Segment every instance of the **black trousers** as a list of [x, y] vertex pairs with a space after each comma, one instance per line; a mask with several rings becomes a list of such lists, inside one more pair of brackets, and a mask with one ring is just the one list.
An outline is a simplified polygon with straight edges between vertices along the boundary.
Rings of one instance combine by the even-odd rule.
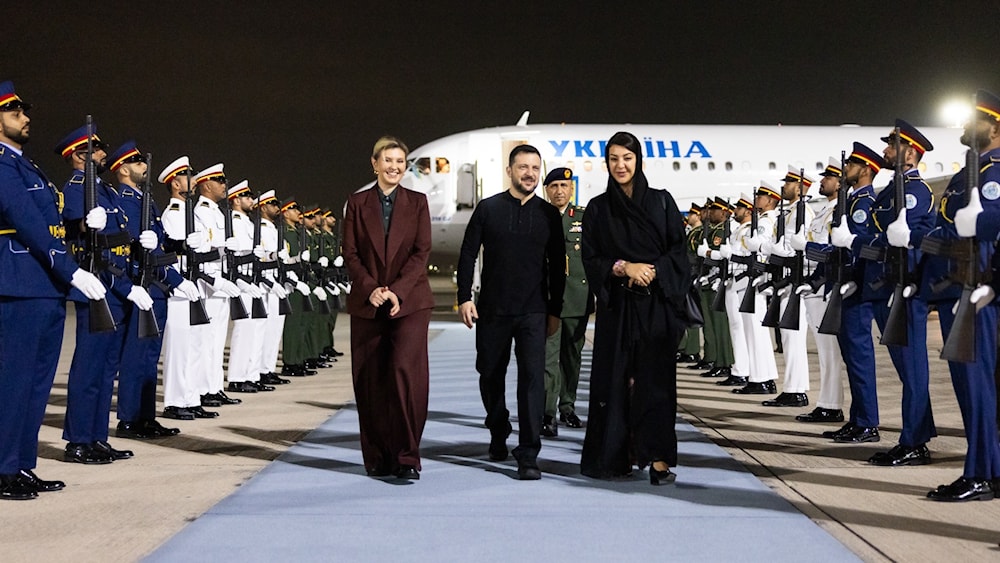
[[505, 382], [513, 340], [517, 367], [517, 393], [519, 432], [519, 446], [512, 451], [518, 461], [534, 462], [541, 448], [540, 434], [545, 398], [544, 377], [545, 369], [546, 313], [531, 313], [514, 316], [480, 317], [477, 323], [476, 337], [477, 355], [476, 368], [480, 375], [480, 392], [486, 412], [485, 424], [494, 436], [506, 434], [509, 415], [505, 398]]

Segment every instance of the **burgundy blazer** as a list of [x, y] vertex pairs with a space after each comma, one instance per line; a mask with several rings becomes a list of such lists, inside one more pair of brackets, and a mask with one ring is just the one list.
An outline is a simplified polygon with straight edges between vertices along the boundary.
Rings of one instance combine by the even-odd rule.
[[349, 196], [344, 222], [343, 255], [353, 288], [347, 298], [347, 313], [363, 318], [374, 319], [377, 310], [368, 300], [372, 291], [379, 286], [388, 286], [400, 299], [400, 310], [396, 318], [408, 315], [413, 312], [434, 307], [434, 301], [427, 275], [428, 260], [431, 249], [431, 227], [427, 200], [424, 194], [398, 186], [387, 242], [382, 222], [382, 209], [379, 197], [380, 190], [377, 186]]

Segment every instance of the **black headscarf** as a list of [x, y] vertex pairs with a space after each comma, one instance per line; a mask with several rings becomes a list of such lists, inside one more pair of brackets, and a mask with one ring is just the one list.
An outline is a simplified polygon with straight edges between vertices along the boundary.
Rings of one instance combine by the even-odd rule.
[[[632, 197], [628, 197], [610, 172], [606, 191], [613, 220], [608, 228], [615, 256], [627, 256], [631, 261], [653, 263], [666, 252], [662, 244], [664, 236], [657, 228], [650, 216], [651, 213], [663, 214], [664, 210], [663, 203], [653, 199], [659, 194], [650, 191], [647, 180], [642, 169], [642, 152], [638, 139], [629, 132], [618, 132], [609, 139], [607, 146], [616, 145], [621, 146], [636, 154], [635, 171], [632, 182]], [[609, 173], [611, 169], [606, 152], [605, 158]]]

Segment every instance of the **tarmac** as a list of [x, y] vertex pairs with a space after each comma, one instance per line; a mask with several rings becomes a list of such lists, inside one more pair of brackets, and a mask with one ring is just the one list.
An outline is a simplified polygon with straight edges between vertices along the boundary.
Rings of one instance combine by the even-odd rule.
[[[336, 446], [357, 450], [352, 418], [349, 354], [315, 377], [299, 378], [269, 394], [241, 395], [245, 404], [220, 408], [220, 418], [177, 423], [183, 434], [153, 442], [110, 438], [114, 447], [133, 449], [137, 457], [102, 467], [62, 463], [61, 425], [65, 407], [66, 378], [73, 347], [73, 318], [70, 312], [58, 373], [41, 434], [37, 472], [42, 478], [65, 480], [68, 488], [25, 502], [4, 502], [1, 519], [4, 561], [103, 561], [170, 560], [171, 543], [194, 537], [229, 507], [241, 505], [243, 494], [266, 489], [281, 504], [282, 466], [301, 459], [292, 446], [310, 447], [309, 433], [330, 438], [326, 425], [336, 425]], [[937, 358], [941, 343], [936, 317], [929, 324], [932, 402], [939, 436], [929, 444], [935, 463], [923, 467], [878, 468], [864, 462], [874, 452], [891, 447], [898, 436], [900, 384], [883, 348], [876, 346], [883, 441], [874, 444], [840, 445], [818, 437], [820, 432], [838, 425], [809, 425], [794, 421], [794, 415], [811, 410], [762, 408], [758, 396], [740, 397], [687, 369], [678, 371], [679, 416], [725, 452], [769, 490], [800, 512], [828, 537], [863, 561], [985, 561], [1000, 558], [1000, 501], [948, 504], [927, 501], [924, 493], [961, 475], [965, 447], [960, 416], [945, 363]], [[697, 553], [716, 553], [717, 543], [726, 545], [729, 558], [739, 560], [782, 560], [764, 548], [791, 538], [798, 549], [783, 555], [811, 560], [821, 541], [794, 536], [803, 519], [762, 521], [748, 538], [730, 516], [667, 520], [659, 530], [689, 551], [677, 550], [675, 560], [692, 560]], [[231, 526], [214, 528], [205, 545], [231, 546], [248, 535], [265, 548], [292, 544], [295, 529], [282, 524], [281, 510]], [[587, 526], [574, 531], [574, 514], [588, 509], [569, 502], [539, 509], [535, 530], [559, 539], [567, 534], [619, 544], [631, 538]], [[563, 457], [542, 465], [546, 482], [578, 482], [571, 467], [581, 436], [565, 430], [557, 441], [546, 441], [542, 448]], [[666, 494], [643, 496], [634, 515], [634, 534], [643, 534], [644, 515], [669, 502], [700, 469], [682, 449], [678, 487]], [[422, 481], [411, 486], [432, 502], [449, 469], [464, 466], [430, 456]], [[500, 479], [491, 499], [496, 502], [528, 485], [509, 479], [510, 468], [477, 468], [483, 479]], [[295, 542], [349, 546], [351, 535], [323, 520], [325, 534], [299, 534]], [[364, 477], [362, 468], [327, 472], [366, 488], [382, 482]], [[337, 348], [349, 353], [348, 318], [343, 315], [335, 333]], [[574, 561], [608, 559], [607, 551], [560, 551]], [[328, 560], [365, 560], [361, 552], [315, 551]], [[406, 532], [399, 527], [379, 528], [374, 520], [366, 531], [390, 539]], [[214, 550], [210, 559], [247, 560], [245, 550]], [[470, 414], [468, 428], [477, 437], [462, 442], [487, 441], [480, 421]], [[398, 557], [405, 560], [458, 560], [447, 551], [430, 552], [424, 557]], [[682, 442], [701, 449], [705, 438], [686, 432], [681, 424]], [[717, 530], [724, 537], [731, 526], [732, 540], [707, 544]], [[470, 444], [455, 455], [484, 459]], [[613, 493], [639, 483], [624, 483], [600, 490]], [[473, 539], [449, 535], [458, 546]], [[342, 489], [344, 498], [356, 502], [349, 487]], [[516, 558], [509, 550], [493, 560]], [[436, 440], [426, 447], [437, 453]], [[437, 381], [432, 371], [432, 397]], [[811, 364], [816, 359], [810, 343]], [[629, 518], [628, 513], [607, 516]]]

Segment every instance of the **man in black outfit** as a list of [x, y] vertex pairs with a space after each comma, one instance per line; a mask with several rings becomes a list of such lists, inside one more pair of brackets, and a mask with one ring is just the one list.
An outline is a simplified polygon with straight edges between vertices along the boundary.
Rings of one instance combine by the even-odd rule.
[[[544, 411], [545, 340], [558, 329], [565, 280], [564, 267], [565, 254], [560, 215], [554, 207], [534, 195], [541, 173], [541, 156], [532, 145], [519, 145], [510, 152], [507, 173], [512, 184], [508, 190], [483, 200], [478, 204], [465, 231], [457, 272], [459, 312], [464, 323], [471, 328], [477, 322], [476, 344], [481, 396], [487, 414], [485, 422], [491, 433], [489, 457], [500, 462], [508, 457], [506, 439], [512, 431], [505, 399], [505, 377], [510, 358], [511, 340], [516, 344], [519, 445], [513, 452], [518, 464], [518, 477], [522, 480], [536, 480], [542, 477], [536, 461], [541, 446], [540, 433]], [[484, 250], [478, 306], [472, 300], [472, 287], [475, 264], [481, 246]]]

